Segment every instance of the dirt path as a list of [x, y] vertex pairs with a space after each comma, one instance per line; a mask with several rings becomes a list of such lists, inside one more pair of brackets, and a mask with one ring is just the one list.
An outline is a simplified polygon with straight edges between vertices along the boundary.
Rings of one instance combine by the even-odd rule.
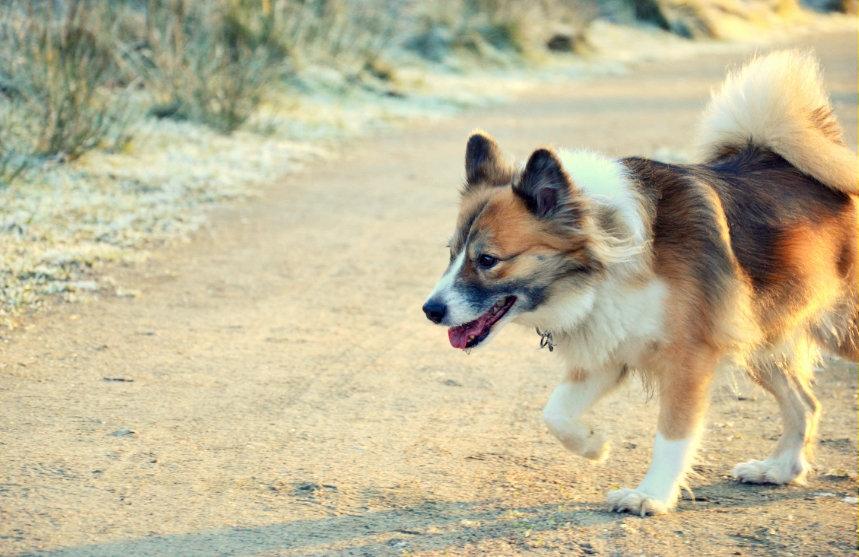
[[[693, 488], [696, 500], [684, 499], [675, 514], [648, 519], [605, 513], [604, 495], [611, 487], [635, 485], [647, 466], [656, 410], [634, 382], [601, 405], [591, 419], [614, 438], [614, 453], [605, 465], [592, 465], [565, 452], [540, 423], [540, 408], [561, 374], [559, 360], [538, 350], [535, 334], [510, 327], [487, 349], [469, 357], [448, 348], [444, 332], [424, 322], [418, 308], [446, 261], [445, 240], [453, 225], [464, 141], [471, 128], [485, 127], [520, 158], [538, 144], [585, 145], [617, 155], [651, 153], [659, 147], [685, 148], [698, 113], [729, 56], [643, 66], [630, 75], [585, 81], [561, 91], [550, 87], [513, 105], [364, 141], [341, 155], [272, 186], [262, 201], [224, 211], [193, 244], [169, 250], [121, 280], [141, 290], [143, 296], [58, 308], [3, 344], [0, 365], [0, 553], [47, 551], [57, 555], [237, 555], [453, 553], [682, 554], [855, 554], [857, 505], [843, 499], [856, 496], [857, 374], [847, 364], [833, 363], [819, 374], [818, 391], [825, 408], [816, 474], [808, 487], [753, 487], [737, 485], [726, 476], [735, 462], [765, 455], [778, 435], [777, 407], [760, 391], [742, 386], [740, 398], [727, 386], [718, 387]], [[842, 123], [856, 146], [856, 36], [840, 35], [815, 40]]]

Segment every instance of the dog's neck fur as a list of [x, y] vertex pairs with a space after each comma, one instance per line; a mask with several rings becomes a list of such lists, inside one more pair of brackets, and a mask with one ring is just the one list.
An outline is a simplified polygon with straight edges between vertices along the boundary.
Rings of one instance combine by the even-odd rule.
[[609, 278], [592, 288], [555, 299], [547, 306], [531, 314], [526, 314], [517, 319], [518, 323], [552, 334], [553, 343], [570, 368], [588, 368], [599, 367], [612, 361], [635, 366], [643, 348], [660, 338], [663, 320], [661, 310], [666, 290], [664, 283], [656, 278], [645, 283], [631, 286], [622, 279], [618, 280]]
[[559, 154], [565, 170], [570, 176], [577, 187], [581, 189], [590, 201], [597, 206], [611, 207], [617, 213], [630, 235], [632, 243], [641, 244], [646, 242], [649, 236], [648, 221], [642, 213], [642, 206], [640, 195], [630, 179], [628, 168], [620, 162], [595, 152], [586, 150], [561, 150]]
[[[633, 366], [643, 347], [658, 339], [662, 326], [661, 308], [666, 286], [649, 272], [650, 220], [640, 195], [628, 174], [627, 168], [620, 162], [589, 151], [561, 151], [561, 160], [574, 182], [595, 205], [611, 208], [620, 218], [628, 233], [633, 255], [628, 260], [613, 263], [607, 267], [605, 277], [593, 286], [561, 285], [556, 294], [542, 307], [530, 314], [523, 315], [518, 322], [552, 334], [553, 343], [570, 367], [595, 367], [616, 359]], [[630, 281], [630, 276], [638, 274], [652, 278]]]

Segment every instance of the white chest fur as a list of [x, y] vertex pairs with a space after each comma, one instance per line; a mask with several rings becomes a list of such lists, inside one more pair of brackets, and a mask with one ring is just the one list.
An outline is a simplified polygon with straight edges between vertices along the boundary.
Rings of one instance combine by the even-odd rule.
[[553, 328], [548, 322], [544, 326], [553, 333], [555, 346], [570, 368], [587, 369], [599, 368], [611, 362], [637, 367], [646, 350], [662, 337], [666, 289], [665, 284], [656, 278], [641, 286], [633, 287], [610, 280], [595, 289], [590, 297], [590, 309], [584, 316], [578, 315], [575, 323], [572, 327], [567, 320], [563, 328]]

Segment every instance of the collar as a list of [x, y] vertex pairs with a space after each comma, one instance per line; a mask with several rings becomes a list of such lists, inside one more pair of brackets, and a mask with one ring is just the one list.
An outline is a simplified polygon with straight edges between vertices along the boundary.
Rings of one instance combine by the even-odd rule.
[[547, 348], [551, 353], [554, 349], [554, 342], [553, 335], [551, 331], [541, 331], [537, 326], [535, 329], [537, 333], [540, 337], [539, 346], [540, 349]]

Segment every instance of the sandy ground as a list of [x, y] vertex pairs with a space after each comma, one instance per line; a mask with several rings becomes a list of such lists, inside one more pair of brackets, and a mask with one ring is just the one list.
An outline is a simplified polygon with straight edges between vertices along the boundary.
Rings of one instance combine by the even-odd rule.
[[[777, 407], [765, 393], [744, 384], [718, 386], [692, 489], [673, 514], [645, 519], [606, 512], [603, 495], [611, 488], [635, 485], [647, 467], [657, 407], [634, 381], [599, 406], [590, 419], [614, 438], [614, 452], [606, 464], [594, 465], [566, 453], [541, 425], [540, 408], [563, 371], [554, 355], [537, 351], [537, 337], [530, 331], [509, 327], [488, 348], [467, 356], [448, 347], [445, 332], [426, 323], [418, 308], [447, 261], [445, 242], [453, 226], [465, 136], [476, 126], [489, 130], [519, 158], [539, 144], [583, 145], [618, 155], [685, 149], [697, 115], [726, 66], [740, 55], [645, 64], [629, 75], [595, 78], [561, 90], [549, 85], [511, 105], [375, 137], [269, 187], [262, 198], [221, 212], [192, 243], [167, 250], [142, 268], [117, 270], [118, 279], [143, 293], [138, 298], [105, 298], [89, 304], [59, 306], [3, 342], [0, 363], [0, 550], [3, 554], [104, 555], [510, 554], [514, 553], [655, 555], [856, 554], [857, 377], [853, 366], [836, 362], [819, 371], [817, 391], [825, 407], [815, 473], [807, 487], [738, 486], [727, 476], [734, 463], [768, 453], [779, 433]], [[856, 143], [856, 35], [839, 35], [806, 40], [821, 56], [836, 107], [853, 147]]]

